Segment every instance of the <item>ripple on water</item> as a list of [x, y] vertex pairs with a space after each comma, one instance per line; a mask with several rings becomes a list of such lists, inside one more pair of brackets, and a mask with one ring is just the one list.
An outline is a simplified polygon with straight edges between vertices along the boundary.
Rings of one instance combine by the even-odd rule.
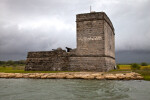
[[127, 81], [107, 80], [89, 80], [69, 79], [0, 79], [0, 100], [150, 100], [150, 95], [149, 97], [150, 91], [150, 82], [146, 81]]

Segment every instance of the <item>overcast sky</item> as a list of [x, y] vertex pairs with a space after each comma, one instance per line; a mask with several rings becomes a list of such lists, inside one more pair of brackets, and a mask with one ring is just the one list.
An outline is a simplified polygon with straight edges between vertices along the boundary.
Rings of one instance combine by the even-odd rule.
[[89, 13], [90, 9], [90, 5], [92, 6], [92, 10], [99, 12], [103, 11], [108, 15], [112, 22], [114, 26], [115, 30], [116, 56], [117, 62], [137, 62], [135, 61], [144, 62], [150, 62], [150, 15], [149, 11], [150, 7], [150, 0], [0, 0], [0, 60], [17, 60], [26, 59], [27, 53], [29, 51], [46, 51], [60, 47], [66, 47], [76, 48], [76, 14], [85, 13]]

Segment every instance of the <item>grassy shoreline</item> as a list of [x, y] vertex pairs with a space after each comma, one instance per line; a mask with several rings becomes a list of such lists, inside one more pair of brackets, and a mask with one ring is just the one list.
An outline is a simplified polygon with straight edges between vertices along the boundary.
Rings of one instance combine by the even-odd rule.
[[12, 67], [14, 66], [8, 66], [4, 67], [0, 66], [0, 72], [3, 73], [53, 73], [66, 72], [76, 72], [74, 71], [24, 71], [24, 66], [18, 66]]
[[[140, 70], [131, 70], [131, 66], [130, 68], [131, 65], [119, 65], [119, 69], [113, 70], [112, 70], [106, 73], [120, 73], [135, 72], [141, 74], [144, 78], [144, 80], [149, 80], [150, 82], [150, 65], [146, 66], [141, 66]], [[53, 73], [68, 72], [78, 72], [76, 71], [24, 71], [24, 69], [25, 65], [19, 65], [15, 66], [0, 66], [0, 73]]]
[[123, 73], [125, 71], [135, 72], [141, 74], [143, 76], [144, 80], [146, 80], [150, 81], [150, 65], [146, 66], [141, 66], [139, 70], [131, 70], [131, 65], [119, 65], [119, 69], [108, 71], [111, 72], [119, 72]]

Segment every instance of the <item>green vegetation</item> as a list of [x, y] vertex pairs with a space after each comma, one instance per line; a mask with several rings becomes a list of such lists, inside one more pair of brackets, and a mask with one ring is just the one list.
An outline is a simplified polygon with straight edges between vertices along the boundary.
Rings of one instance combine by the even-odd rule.
[[120, 67], [121, 66], [117, 65], [117, 69], [120, 69]]
[[11, 60], [7, 61], [0, 61], [0, 72], [23, 72], [24, 71], [25, 61], [26, 60], [14, 61]]
[[119, 68], [121, 70], [131, 70], [131, 65], [121, 65], [120, 63]]
[[139, 70], [141, 66], [142, 65], [136, 64], [138, 63], [134, 63], [131, 65], [131, 69], [134, 70]]
[[0, 72], [11, 73], [12, 73], [15, 72], [13, 73], [17, 72], [17, 73], [25, 71], [24, 70], [24, 66], [0, 66]]
[[150, 82], [150, 68], [148, 69], [138, 70], [134, 71], [142, 75], [143, 76], [145, 80], [149, 80]]
[[74, 71], [24, 71], [24, 66], [18, 66], [14, 67], [10, 66], [4, 67], [0, 66], [0, 72], [9, 73], [51, 73], [64, 72], [76, 72]]
[[142, 61], [141, 66], [148, 66], [148, 64], [144, 62], [143, 63]]
[[150, 80], [150, 65], [147, 64], [147, 65], [141, 63], [141, 67], [139, 64], [133, 63], [135, 64], [123, 65], [119, 64], [119, 69], [115, 70], [111, 70], [110, 72], [112, 72], [116, 73], [117, 72], [118, 73], [119, 72], [123, 73], [128, 72], [132, 72], [130, 71], [135, 72], [136, 72], [142, 75], [143, 76], [145, 80]]
[[65, 72], [72, 72], [70, 71], [24, 71], [25, 65], [25, 60], [16, 61], [12, 61], [10, 60], [8, 61], [0, 61], [0, 72], [11, 73], [50, 73]]
[[8, 61], [0, 61], [0, 66], [6, 67], [7, 66], [24, 66], [25, 64], [25, 60], [14, 61], [10, 60]]
[[[66, 72], [76, 72], [74, 71], [24, 71], [25, 63], [25, 61], [23, 60], [19, 60], [21, 61], [0, 61], [0, 72], [11, 73], [51, 73]], [[132, 72], [136, 72], [140, 74], [144, 77], [145, 80], [150, 80], [150, 65], [149, 65], [146, 63], [141, 63], [140, 65], [135, 63], [134, 64], [130, 64], [126, 65], [119, 64], [117, 65], [117, 69], [109, 71], [111, 73], [123, 73]]]

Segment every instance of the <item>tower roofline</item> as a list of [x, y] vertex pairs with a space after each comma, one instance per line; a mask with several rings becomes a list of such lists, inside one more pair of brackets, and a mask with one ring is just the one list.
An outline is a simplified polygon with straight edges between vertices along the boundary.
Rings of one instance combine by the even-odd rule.
[[78, 14], [76, 16], [76, 22], [88, 21], [101, 20], [105, 20], [109, 25], [112, 29], [114, 32], [114, 28], [112, 23], [108, 16], [107, 16], [105, 12], [92, 12], [88, 13], [84, 13]]

